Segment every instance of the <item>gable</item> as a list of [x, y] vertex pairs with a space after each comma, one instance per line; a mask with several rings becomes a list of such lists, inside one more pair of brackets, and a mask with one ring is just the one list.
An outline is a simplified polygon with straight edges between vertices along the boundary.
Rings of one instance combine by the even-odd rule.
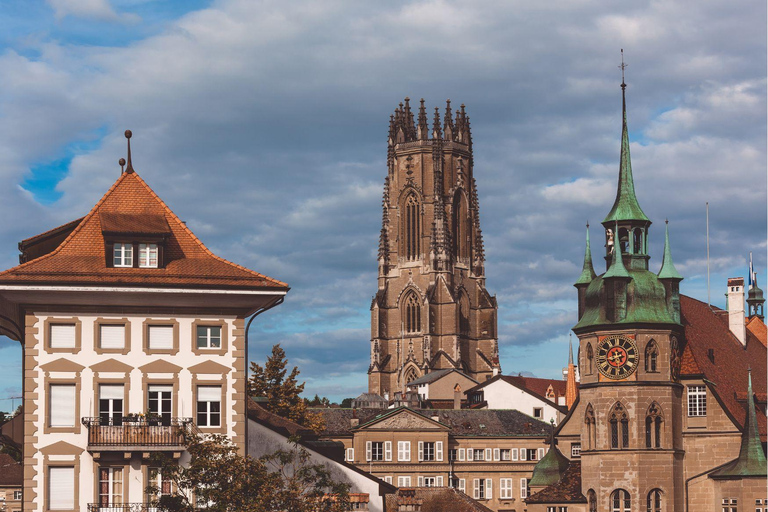
[[85, 367], [65, 358], [61, 358], [54, 361], [45, 364], [40, 366], [40, 368], [47, 373], [52, 372], [73, 372], [77, 373], [81, 372]]
[[361, 426], [359, 430], [396, 430], [400, 431], [407, 430], [418, 430], [416, 431], [430, 430], [434, 431], [439, 430], [447, 430], [447, 427], [435, 421], [420, 415], [407, 409], [402, 409], [382, 418], [366, 425]]
[[128, 365], [113, 358], [92, 365], [90, 368], [95, 372], [116, 373], [128, 373], [132, 371], [133, 367]]
[[171, 373], [178, 374], [182, 368], [165, 360], [159, 359], [138, 368], [145, 373]]

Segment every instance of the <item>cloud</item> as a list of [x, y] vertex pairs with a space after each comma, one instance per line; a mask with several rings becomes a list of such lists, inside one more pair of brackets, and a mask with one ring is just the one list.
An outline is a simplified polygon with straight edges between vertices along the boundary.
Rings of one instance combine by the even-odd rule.
[[140, 20], [138, 16], [126, 13], [118, 14], [110, 4], [108, 0], [46, 0], [49, 5], [54, 9], [54, 13], [57, 20], [61, 20], [68, 16], [76, 17], [101, 21], [115, 21], [136, 22]]

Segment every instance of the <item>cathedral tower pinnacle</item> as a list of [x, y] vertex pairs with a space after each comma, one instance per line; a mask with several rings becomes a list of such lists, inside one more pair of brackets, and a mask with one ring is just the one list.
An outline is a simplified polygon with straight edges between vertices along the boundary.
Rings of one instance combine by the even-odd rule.
[[448, 99], [441, 124], [440, 110], [436, 108], [430, 130], [424, 99], [420, 101], [416, 119], [411, 111], [410, 98], [405, 98], [390, 118], [387, 156], [388, 172], [384, 182], [382, 225], [380, 237], [378, 291], [372, 302], [371, 365], [369, 371], [369, 391], [383, 396], [405, 390], [407, 383], [433, 370], [451, 368], [457, 369], [478, 380], [499, 372], [496, 326], [496, 300], [485, 290], [484, 253], [479, 221], [479, 207], [474, 176], [470, 123], [464, 104], [454, 113]]

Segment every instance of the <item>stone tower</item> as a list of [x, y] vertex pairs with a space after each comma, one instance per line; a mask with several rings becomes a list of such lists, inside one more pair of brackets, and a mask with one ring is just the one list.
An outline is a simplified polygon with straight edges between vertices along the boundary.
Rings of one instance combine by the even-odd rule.
[[479, 209], [473, 169], [472, 143], [469, 120], [464, 105], [453, 115], [449, 100], [442, 118], [437, 107], [430, 128], [423, 98], [415, 120], [407, 97], [390, 118], [387, 161], [388, 169], [383, 195], [383, 214], [378, 256], [378, 289], [371, 303], [371, 363], [369, 369], [369, 391], [386, 397], [405, 389], [407, 383], [434, 370], [456, 368], [480, 382], [499, 372], [497, 333], [497, 303], [485, 288], [483, 241], [479, 221]]
[[575, 285], [578, 291], [578, 323], [573, 329], [579, 338], [580, 398], [584, 412], [581, 446], [582, 464], [582, 491], [591, 504], [597, 504], [597, 510], [624, 510], [644, 510], [650, 492], [661, 489], [668, 510], [683, 510], [683, 503], [682, 386], [679, 381], [683, 334], [680, 317], [679, 283], [682, 279], [673, 265], [667, 228], [662, 265], [657, 275], [649, 271], [648, 236], [651, 223], [642, 210], [635, 195], [629, 148], [625, 95], [626, 85], [622, 80], [622, 108], [623, 120], [618, 187], [615, 203], [603, 222], [605, 237], [605, 272], [598, 276], [594, 272], [588, 234], [583, 271]]

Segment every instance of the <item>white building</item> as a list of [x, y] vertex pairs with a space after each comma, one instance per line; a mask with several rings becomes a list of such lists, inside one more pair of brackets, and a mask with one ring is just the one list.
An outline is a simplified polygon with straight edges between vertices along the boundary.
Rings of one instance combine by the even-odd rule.
[[567, 413], [566, 398], [566, 381], [528, 377], [498, 375], [467, 390], [466, 393], [470, 408], [501, 409], [514, 409], [547, 423], [554, 421], [556, 425]]
[[129, 504], [146, 504], [145, 487], [160, 478], [147, 462], [153, 451], [169, 452], [182, 461], [188, 456], [176, 427], [227, 435], [245, 453], [247, 439], [246, 352], [245, 319], [280, 303], [289, 286], [213, 255], [133, 170], [130, 160], [124, 173], [85, 217], [21, 242], [21, 265], [0, 273], [0, 332], [23, 343], [24, 475], [23, 503], [25, 511], [129, 510]]

